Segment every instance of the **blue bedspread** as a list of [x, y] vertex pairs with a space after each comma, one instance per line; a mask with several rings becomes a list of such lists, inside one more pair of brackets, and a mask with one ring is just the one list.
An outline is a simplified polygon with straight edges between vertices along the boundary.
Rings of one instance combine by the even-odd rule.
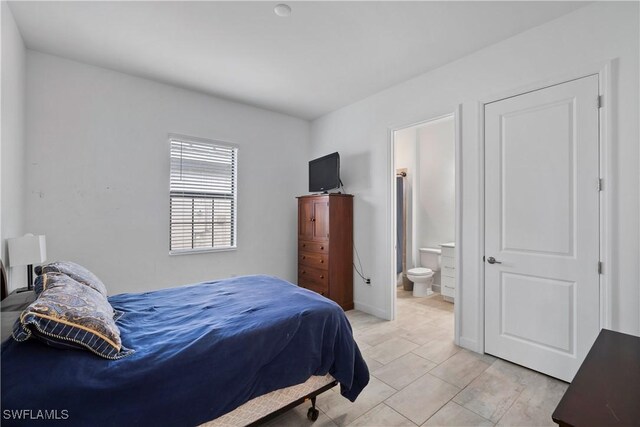
[[[34, 340], [18, 343], [11, 339], [2, 344], [2, 425], [24, 425], [26, 422], [6, 419], [7, 410], [32, 410], [30, 417], [38, 416], [38, 410], [57, 410], [60, 425], [109, 426], [190, 426], [214, 419], [253, 398], [274, 390], [303, 382], [310, 376], [329, 373], [340, 382], [342, 395], [353, 401], [370, 380], [367, 367], [353, 338], [349, 323], [338, 305], [316, 294], [276, 278], [262, 275], [236, 278], [137, 294], [121, 294], [109, 298], [114, 308], [126, 312], [118, 322], [125, 347], [137, 350], [132, 356], [113, 361], [100, 358], [87, 351], [54, 349]], [[51, 425], [51, 421], [38, 420], [33, 425]]]

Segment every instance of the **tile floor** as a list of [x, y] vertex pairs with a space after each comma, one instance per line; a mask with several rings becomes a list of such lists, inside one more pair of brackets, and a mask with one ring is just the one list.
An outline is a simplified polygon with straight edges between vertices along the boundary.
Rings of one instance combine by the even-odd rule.
[[391, 322], [354, 310], [347, 312], [357, 342], [369, 367], [372, 380], [354, 404], [342, 397], [335, 388], [319, 396], [317, 400], [320, 416], [315, 423], [308, 422], [306, 415], [309, 404], [304, 404], [272, 421], [269, 426], [423, 426], [554, 426], [550, 416], [567, 387], [566, 383], [488, 355], [482, 355], [465, 350], [453, 344], [453, 305], [443, 300], [439, 294], [424, 298], [413, 298], [411, 293], [398, 289], [398, 319]]

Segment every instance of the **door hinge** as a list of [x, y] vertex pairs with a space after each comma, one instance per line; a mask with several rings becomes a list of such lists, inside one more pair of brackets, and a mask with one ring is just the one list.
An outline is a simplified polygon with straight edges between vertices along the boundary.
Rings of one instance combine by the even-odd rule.
[[598, 181], [598, 191], [603, 191], [604, 187], [603, 180], [603, 178], [599, 178]]
[[597, 98], [597, 108], [599, 109], [603, 107], [603, 96], [601, 95], [600, 94]]
[[600, 260], [598, 263], [598, 274], [603, 274], [603, 264]]

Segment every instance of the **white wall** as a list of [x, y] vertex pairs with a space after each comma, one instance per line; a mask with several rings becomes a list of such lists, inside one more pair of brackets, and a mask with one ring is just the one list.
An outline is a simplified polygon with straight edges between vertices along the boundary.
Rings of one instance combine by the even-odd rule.
[[[25, 77], [26, 71], [25, 46], [7, 2], [1, 1], [1, 95], [0, 194], [0, 246], [2, 259], [8, 267], [7, 246], [5, 239], [22, 236], [25, 232], [24, 214], [25, 176]], [[7, 268], [10, 282], [10, 289], [26, 286], [26, 265]]]
[[407, 231], [408, 269], [419, 265], [419, 247], [432, 247], [439, 248], [440, 244], [455, 241], [455, 123], [453, 115], [425, 123], [395, 131], [394, 138], [394, 155], [395, 169], [407, 168], [405, 184], [407, 189]]
[[462, 245], [462, 272], [459, 302], [461, 306], [460, 343], [469, 348], [482, 351], [482, 320], [479, 313], [481, 252], [480, 245], [480, 171], [479, 102], [501, 93], [546, 80], [566, 76], [597, 62], [614, 59], [612, 70], [613, 90], [607, 101], [613, 115], [612, 166], [614, 178], [608, 186], [614, 225], [610, 238], [614, 255], [607, 272], [612, 285], [613, 309], [612, 328], [640, 335], [639, 246], [639, 209], [638, 54], [639, 48], [638, 3], [601, 2], [586, 7], [384, 91], [318, 119], [312, 123], [312, 155], [339, 150], [342, 158], [343, 180], [348, 190], [355, 195], [355, 237], [365, 270], [373, 279], [370, 287], [356, 279], [354, 292], [356, 307], [381, 316], [390, 316], [391, 296], [389, 289], [391, 246], [389, 239], [391, 223], [388, 203], [390, 192], [388, 130], [451, 112], [461, 103], [462, 183], [462, 235], [456, 238]]
[[417, 228], [417, 241], [418, 247], [428, 247], [439, 248], [440, 244], [455, 241], [455, 138], [454, 117], [450, 117], [430, 122], [418, 128], [417, 133], [418, 183], [417, 188], [418, 199], [416, 220]]
[[[27, 225], [32, 232], [46, 234], [49, 260], [74, 260], [86, 266], [102, 278], [111, 293], [140, 291], [235, 275], [261, 273], [276, 275], [289, 280], [296, 280], [296, 195], [305, 193], [308, 156], [309, 122], [296, 118], [36, 52], [27, 51], [27, 126], [28, 158]], [[238, 251], [175, 256], [169, 256], [169, 144], [169, 132], [230, 142], [239, 144]]]
[[[406, 259], [407, 269], [413, 268], [416, 264], [416, 252], [413, 235], [414, 233], [414, 217], [413, 213], [414, 209], [414, 198], [413, 189], [417, 166], [416, 157], [416, 146], [417, 132], [415, 127], [403, 129], [395, 132], [394, 140], [395, 144], [394, 148], [395, 152], [394, 160], [395, 164], [395, 169], [406, 169], [407, 176], [404, 179], [406, 203], [406, 228], [405, 232], [406, 236]], [[398, 217], [398, 222], [402, 219]]]

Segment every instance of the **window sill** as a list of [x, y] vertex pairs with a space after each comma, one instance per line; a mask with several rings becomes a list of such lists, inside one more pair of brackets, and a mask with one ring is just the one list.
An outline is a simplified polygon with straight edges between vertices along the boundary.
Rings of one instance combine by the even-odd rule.
[[214, 248], [192, 249], [178, 250], [170, 251], [168, 255], [173, 256], [188, 255], [195, 254], [209, 253], [218, 252], [224, 252], [233, 251], [237, 250], [237, 246], [232, 246], [234, 247]]

